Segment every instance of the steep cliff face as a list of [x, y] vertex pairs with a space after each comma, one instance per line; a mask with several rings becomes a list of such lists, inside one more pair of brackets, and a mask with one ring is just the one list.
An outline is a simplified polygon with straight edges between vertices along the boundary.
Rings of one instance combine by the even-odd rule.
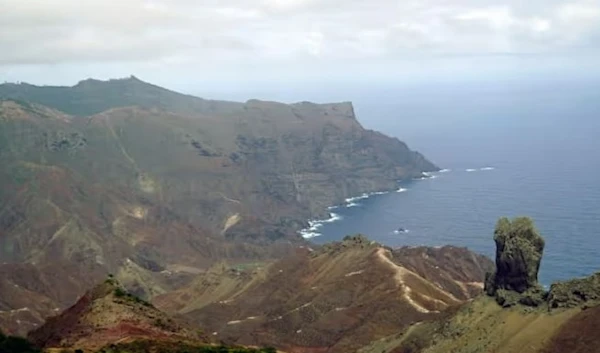
[[[297, 234], [307, 219], [324, 215], [327, 206], [364, 192], [394, 189], [399, 179], [411, 178], [437, 167], [396, 139], [364, 129], [357, 120], [351, 103], [325, 104], [300, 103], [291, 105], [253, 100], [243, 103], [212, 101], [179, 94], [131, 78], [107, 81], [86, 80], [73, 87], [40, 87], [28, 85], [0, 85], [0, 180], [0, 198], [3, 202], [0, 221], [0, 269], [15, 266], [44, 282], [26, 283], [24, 290], [41, 295], [55, 306], [62, 307], [73, 302], [84, 290], [107, 273], [114, 273], [126, 286], [142, 296], [149, 297], [171, 290], [187, 278], [207, 268], [220, 259], [245, 262], [284, 256], [295, 243], [303, 242]], [[24, 309], [13, 289], [0, 310], [0, 322], [15, 322], [13, 310]], [[47, 310], [30, 308], [38, 318], [47, 315]], [[65, 276], [51, 276], [56, 267], [65, 268]]]
[[485, 292], [491, 296], [495, 296], [499, 304], [507, 306], [514, 305], [518, 302], [528, 305], [536, 306], [542, 303], [544, 294], [537, 278], [545, 244], [544, 240], [537, 231], [531, 219], [526, 217], [520, 217], [511, 221], [506, 218], [501, 218], [497, 224], [494, 235], [494, 240], [496, 244], [496, 271], [487, 275]]

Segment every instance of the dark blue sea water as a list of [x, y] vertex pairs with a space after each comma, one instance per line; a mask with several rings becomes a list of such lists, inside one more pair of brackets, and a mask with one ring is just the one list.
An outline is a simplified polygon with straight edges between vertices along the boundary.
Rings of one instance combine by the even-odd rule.
[[[449, 172], [435, 174], [435, 178], [404, 183], [405, 192], [376, 195], [356, 201], [359, 205], [331, 210], [342, 219], [322, 225], [317, 231], [323, 235], [312, 238], [317, 243], [338, 240], [348, 234], [363, 233], [375, 240], [391, 246], [414, 245], [438, 246], [448, 244], [463, 246], [492, 257], [496, 248], [492, 239], [495, 222], [501, 216], [530, 215], [547, 241], [540, 274], [541, 282], [547, 285], [554, 281], [587, 275], [600, 270], [600, 84], [592, 82], [550, 82], [458, 85], [447, 84], [439, 87], [401, 87], [360, 94], [353, 98], [359, 119], [366, 126], [400, 138]], [[393, 234], [400, 227], [407, 229], [407, 233]]]

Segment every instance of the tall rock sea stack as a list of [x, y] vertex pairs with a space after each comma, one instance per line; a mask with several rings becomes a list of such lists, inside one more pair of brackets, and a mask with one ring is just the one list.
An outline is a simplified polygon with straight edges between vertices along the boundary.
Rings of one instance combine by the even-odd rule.
[[485, 286], [486, 293], [491, 296], [495, 296], [498, 303], [504, 306], [511, 306], [517, 303], [536, 306], [541, 302], [543, 292], [537, 278], [545, 243], [535, 227], [532, 220], [527, 217], [519, 217], [511, 221], [506, 218], [501, 218], [496, 225], [494, 240], [496, 244], [496, 272], [487, 274]]

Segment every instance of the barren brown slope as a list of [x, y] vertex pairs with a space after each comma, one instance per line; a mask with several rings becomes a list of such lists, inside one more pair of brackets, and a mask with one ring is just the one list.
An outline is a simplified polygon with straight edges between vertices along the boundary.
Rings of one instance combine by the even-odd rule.
[[[193, 275], [205, 270], [221, 259], [243, 263], [282, 257], [295, 244], [303, 243], [296, 232], [312, 217], [326, 216], [326, 207], [354, 194], [395, 188], [398, 179], [410, 178], [437, 167], [396, 139], [364, 129], [358, 121], [350, 103], [328, 104], [299, 103], [290, 105], [272, 102], [250, 101], [243, 103], [208, 101], [171, 92], [133, 78], [108, 82], [86, 81], [70, 89], [24, 85], [0, 85], [0, 95], [9, 99], [0, 101], [0, 201], [0, 257], [6, 270], [30, 271], [31, 282], [17, 284], [34, 297], [39, 294], [61, 309], [68, 306], [90, 286], [108, 273], [113, 273], [130, 289], [147, 298], [175, 289]], [[24, 309], [17, 293], [10, 289], [0, 309], [0, 325], [24, 332], [36, 323], [20, 325], [12, 311]], [[34, 318], [48, 315], [46, 308], [27, 308], [37, 311]]]
[[[243, 344], [272, 345], [289, 352], [352, 352], [371, 341], [398, 331], [410, 324], [438, 316], [440, 312], [469, 298], [462, 290], [449, 289], [430, 280], [427, 273], [420, 275], [395, 262], [392, 252], [359, 236], [315, 250], [300, 248], [295, 256], [274, 263], [261, 269], [255, 269], [238, 274], [224, 273], [222, 277], [202, 276], [189, 288], [156, 298], [158, 307], [176, 309], [191, 321], [203, 325], [215, 336], [225, 341]], [[471, 253], [464, 249], [444, 248], [437, 252], [453, 251], [457, 262], [471, 258]], [[201, 298], [208, 292], [219, 293], [217, 301], [209, 304], [204, 301], [195, 301], [195, 292]], [[467, 282], [482, 282], [484, 272], [479, 270], [468, 275]], [[489, 268], [491, 261], [479, 257], [479, 268]], [[180, 302], [174, 308], [170, 302]], [[190, 305], [185, 305], [187, 297]]]
[[172, 205], [146, 192], [152, 183], [147, 176], [140, 177], [123, 156], [121, 149], [111, 141], [103, 139], [111, 131], [39, 106], [4, 101], [0, 107], [1, 130], [0, 175], [4, 187], [0, 191], [3, 202], [0, 212], [0, 271], [3, 275], [0, 309], [0, 323], [6, 331], [22, 334], [43, 322], [44, 317], [73, 303], [75, 299], [108, 273], [113, 273], [139, 295], [151, 296], [169, 290], [185, 277], [221, 258], [239, 259], [271, 256], [271, 251], [283, 254], [278, 248], [231, 242], [201, 227], [196, 227], [174, 210]]
[[198, 337], [178, 323], [146, 302], [128, 293], [113, 280], [109, 279], [86, 293], [77, 303], [59, 315], [49, 318], [46, 324], [28, 334], [29, 339], [40, 348], [72, 348], [94, 351], [109, 344], [127, 342], [146, 339], [169, 341], [182, 340], [197, 341]]

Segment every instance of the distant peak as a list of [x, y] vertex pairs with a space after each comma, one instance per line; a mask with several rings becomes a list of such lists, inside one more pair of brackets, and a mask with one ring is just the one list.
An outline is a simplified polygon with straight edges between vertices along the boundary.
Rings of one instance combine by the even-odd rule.
[[108, 83], [115, 82], [131, 82], [142, 83], [144, 82], [134, 75], [129, 75], [131, 76], [120, 78], [113, 78], [106, 80], [102, 80], [91, 78], [79, 81], [76, 86], [80, 86], [98, 84]]
[[82, 80], [78, 82], [76, 86], [91, 85], [89, 84], [100, 83], [103, 81], [91, 78], [87, 78], [89, 79]]

